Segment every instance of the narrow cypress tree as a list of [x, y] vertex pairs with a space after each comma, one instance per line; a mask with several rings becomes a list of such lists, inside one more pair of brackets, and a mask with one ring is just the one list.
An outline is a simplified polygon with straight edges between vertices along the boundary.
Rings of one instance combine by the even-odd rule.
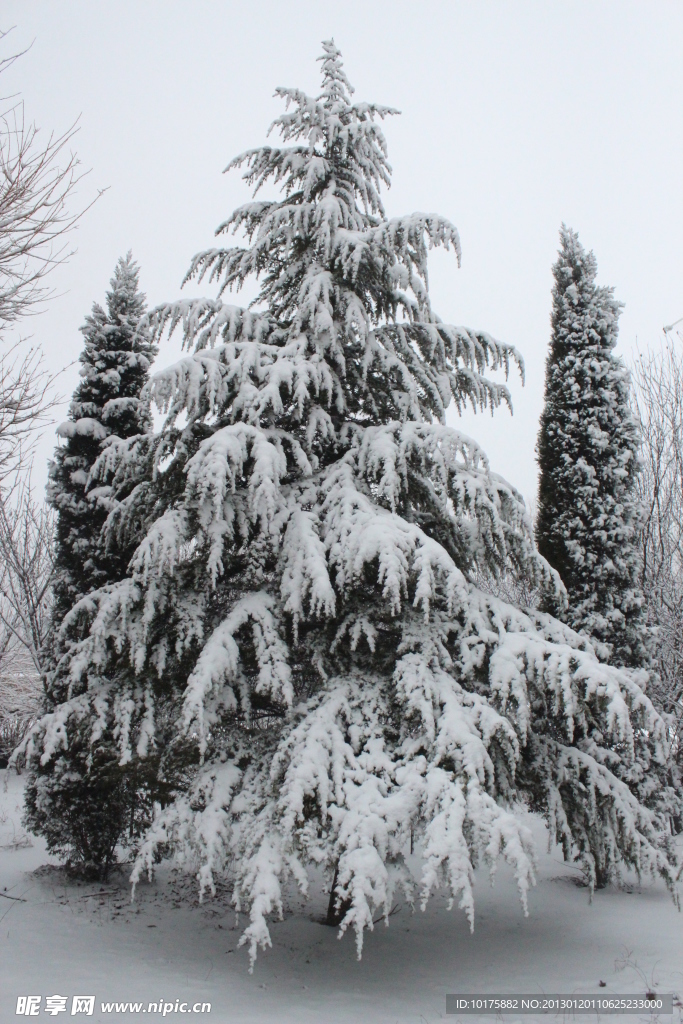
[[125, 439], [147, 432], [151, 425], [148, 411], [140, 396], [156, 351], [147, 331], [138, 332], [140, 321], [145, 312], [145, 297], [139, 290], [139, 270], [130, 253], [119, 259], [106, 298], [106, 311], [96, 302], [82, 329], [86, 344], [80, 358], [82, 380], [74, 392], [68, 419], [56, 431], [67, 442], [57, 448], [50, 468], [48, 499], [57, 512], [56, 534], [54, 626], [58, 627], [65, 615], [80, 598], [103, 585], [123, 577], [132, 552], [124, 545], [105, 546], [100, 535], [111, 508], [109, 486], [91, 488], [89, 475], [106, 439], [113, 436]]
[[641, 667], [647, 664], [647, 634], [641, 596], [636, 586], [637, 562], [636, 541], [639, 517], [635, 481], [638, 468], [639, 429], [629, 407], [629, 373], [615, 353], [621, 303], [615, 301], [612, 288], [596, 286], [597, 262], [592, 252], [586, 253], [575, 232], [563, 225], [560, 233], [561, 245], [554, 271], [551, 344], [546, 366], [545, 401], [537, 447], [540, 470], [537, 528], [538, 549], [559, 574], [567, 588], [568, 606], [565, 618], [573, 628], [611, 646], [610, 660], [618, 666]]
[[[130, 253], [118, 261], [106, 299], [106, 311], [96, 302], [82, 329], [86, 344], [80, 358], [82, 380], [74, 392], [68, 420], [57, 429], [65, 443], [58, 447], [49, 472], [48, 499], [56, 511], [55, 595], [46, 685], [48, 708], [56, 708], [66, 695], [58, 666], [70, 649], [61, 627], [73, 606], [93, 591], [123, 578], [135, 544], [122, 534], [108, 544], [102, 531], [108, 517], [135, 484], [132, 480], [114, 490], [105, 466], [100, 474], [96, 466], [109, 439], [123, 442], [145, 435], [151, 428], [149, 409], [141, 396], [156, 349], [140, 322], [145, 312], [145, 297], [139, 290], [139, 271]], [[68, 749], [59, 749], [56, 757], [34, 769], [26, 790], [27, 825], [45, 835], [50, 850], [64, 855], [81, 872], [104, 878], [115, 858], [115, 847], [125, 832], [135, 832], [138, 779], [120, 760], [114, 739], [103, 723], [99, 729], [74, 728]]]

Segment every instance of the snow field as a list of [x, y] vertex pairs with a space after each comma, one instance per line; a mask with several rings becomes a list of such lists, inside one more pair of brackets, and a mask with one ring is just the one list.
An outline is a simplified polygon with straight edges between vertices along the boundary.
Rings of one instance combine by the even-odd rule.
[[[21, 826], [23, 779], [0, 770], [0, 1022], [14, 1021], [18, 994], [96, 994], [94, 1020], [115, 1021], [116, 1014], [101, 1014], [101, 1001], [211, 1001], [212, 1013], [202, 1018], [215, 1024], [427, 1024], [460, 1018], [445, 1015], [446, 992], [644, 993], [651, 984], [660, 992], [683, 993], [683, 922], [662, 882], [598, 891], [589, 905], [587, 891], [574, 884], [578, 871], [563, 863], [559, 849], [546, 853], [546, 831], [537, 819], [528, 817], [539, 851], [538, 885], [529, 892], [529, 918], [523, 916], [513, 872], [501, 863], [492, 889], [486, 872], [477, 871], [475, 883], [475, 929], [472, 935], [463, 911], [446, 911], [447, 893], [436, 893], [424, 912], [411, 913], [399, 897], [388, 928], [380, 921], [366, 937], [362, 960], [357, 962], [354, 938], [320, 924], [327, 896], [314, 884], [308, 902], [290, 891], [282, 921], [270, 924], [273, 947], [258, 958], [253, 975], [248, 975], [248, 953], [237, 945], [244, 920], [236, 927], [227, 887], [218, 886], [217, 899], [198, 904], [198, 883], [166, 867], [151, 884], [141, 880], [133, 905], [126, 873], [117, 873], [105, 885], [70, 881], [45, 851], [42, 840], [27, 836]], [[661, 1021], [677, 1024], [683, 1019], [680, 1006]], [[607, 1020], [636, 1023], [638, 1016], [611, 1016]], [[132, 1022], [137, 1016], [129, 1012], [118, 1019]], [[24, 898], [25, 903], [5, 899], [7, 895]], [[494, 1020], [467, 1016], [465, 1022]]]

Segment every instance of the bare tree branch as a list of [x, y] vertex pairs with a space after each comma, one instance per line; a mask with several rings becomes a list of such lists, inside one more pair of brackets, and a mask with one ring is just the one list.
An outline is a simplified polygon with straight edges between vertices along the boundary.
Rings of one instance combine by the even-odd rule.
[[[35, 124], [27, 121], [23, 101], [17, 100], [0, 117], [0, 331], [28, 314], [38, 312], [49, 292], [45, 282], [46, 277], [73, 254], [66, 239], [88, 207], [71, 213], [70, 200], [77, 185], [84, 175], [79, 169], [81, 163], [70, 147], [78, 130], [78, 120], [61, 134], [52, 133], [43, 140]], [[9, 68], [21, 54], [15, 54], [0, 60], [0, 74]], [[0, 32], [0, 44], [6, 39], [8, 32]]]
[[41, 351], [34, 347], [27, 348], [19, 342], [6, 349], [0, 349], [0, 494], [8, 477], [16, 477], [17, 473], [29, 464], [33, 449], [38, 439], [37, 429], [48, 420], [50, 412], [56, 402], [53, 386], [57, 375], [50, 374], [45, 368]]
[[5, 766], [12, 752], [43, 711], [44, 692], [41, 679], [36, 672], [31, 660], [16, 642], [10, 649], [0, 665], [0, 767]]
[[639, 352], [632, 374], [634, 400], [642, 431], [641, 465], [638, 486], [645, 514], [641, 537], [641, 586], [647, 603], [648, 621], [657, 630], [656, 659], [659, 678], [650, 692], [662, 712], [670, 716], [672, 754], [677, 761], [683, 760], [683, 566], [683, 337], [668, 333], [659, 349]]
[[[53, 566], [52, 511], [35, 500], [30, 481], [30, 458], [38, 428], [55, 402], [52, 386], [54, 379], [45, 369], [39, 349], [18, 344], [0, 349], [0, 757], [6, 755], [39, 711], [45, 639], [49, 628]], [[73, 253], [68, 238], [88, 206], [72, 213], [71, 200], [83, 173], [72, 147], [78, 121], [60, 135], [54, 132], [44, 137], [34, 123], [28, 121], [21, 98], [4, 96], [0, 116], [0, 342], [23, 317], [39, 312], [50, 292], [46, 278]], [[11, 67], [26, 50], [0, 57], [0, 75]], [[8, 33], [0, 30], [0, 45], [6, 46]]]
[[29, 477], [21, 477], [12, 491], [0, 495], [0, 763], [5, 762], [41, 712], [43, 701], [42, 673], [45, 642], [49, 625], [53, 563], [52, 512], [43, 504], [38, 504], [34, 498]]
[[[27, 121], [23, 103], [20, 98], [5, 96], [0, 102], [6, 106], [0, 116], [0, 342], [4, 342], [8, 330], [24, 317], [41, 311], [49, 292], [47, 276], [73, 253], [68, 238], [89, 205], [72, 211], [71, 201], [82, 175], [78, 159], [71, 147], [78, 128], [77, 121], [62, 134], [52, 133], [44, 138], [34, 123]], [[39, 350], [19, 343], [0, 350], [0, 491], [9, 478], [28, 466], [37, 429], [56, 400], [50, 388], [54, 380], [45, 369]], [[0, 76], [28, 51], [24, 50], [0, 58]], [[0, 53], [6, 45], [9, 32], [0, 31]]]
[[51, 587], [53, 571], [53, 514], [45, 504], [39, 504], [34, 497], [29, 476], [19, 483], [10, 497], [0, 500], [0, 627], [11, 634], [11, 638], [24, 648], [30, 657], [36, 672], [40, 675], [43, 671], [44, 647], [49, 627], [51, 603]]

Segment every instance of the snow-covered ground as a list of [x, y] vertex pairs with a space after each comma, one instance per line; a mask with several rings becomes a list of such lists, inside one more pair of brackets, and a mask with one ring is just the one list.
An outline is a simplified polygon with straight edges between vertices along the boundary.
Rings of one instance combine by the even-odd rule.
[[[434, 898], [424, 914], [399, 903], [387, 929], [381, 921], [366, 939], [362, 962], [357, 962], [351, 933], [338, 942], [336, 931], [318, 923], [326, 901], [322, 892], [305, 902], [294, 896], [281, 923], [272, 926], [273, 949], [260, 955], [252, 976], [226, 892], [199, 906], [192, 881], [167, 867], [153, 884], [142, 884], [132, 905], [126, 875], [118, 875], [106, 885], [70, 882], [46, 853], [42, 840], [27, 836], [21, 827], [22, 779], [0, 770], [0, 1023], [14, 1021], [18, 995], [42, 995], [40, 1019], [71, 1019], [71, 998], [77, 994], [97, 997], [92, 1021], [147, 1021], [163, 1018], [151, 1012], [102, 1012], [102, 1002], [209, 1002], [212, 1010], [202, 1020], [246, 1024], [425, 1024], [459, 1018], [445, 1014], [446, 992], [644, 993], [648, 987], [683, 994], [683, 921], [661, 884], [634, 884], [629, 891], [603, 890], [589, 904], [586, 890], [575, 884], [576, 871], [564, 863], [558, 850], [547, 853], [542, 824], [532, 821], [539, 847], [539, 879], [529, 901], [530, 916], [524, 919], [513, 880], [501, 864], [494, 889], [483, 872], [476, 888], [476, 924], [473, 936], [461, 911], [446, 911], [445, 898]], [[45, 996], [69, 996], [65, 1013], [50, 1017], [45, 1013]], [[660, 1020], [677, 1024], [682, 1019], [679, 1007]], [[611, 1016], [607, 1020], [639, 1021], [639, 1017]], [[166, 1019], [188, 1019], [172, 1011]], [[493, 1018], [464, 1017], [466, 1023]]]

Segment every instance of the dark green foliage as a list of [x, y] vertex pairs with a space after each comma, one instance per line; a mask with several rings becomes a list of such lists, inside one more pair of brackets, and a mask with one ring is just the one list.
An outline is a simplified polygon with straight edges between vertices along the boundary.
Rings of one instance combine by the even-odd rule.
[[[48, 499], [56, 511], [55, 596], [46, 662], [49, 666], [46, 683], [48, 709], [57, 706], [70, 682], [60, 674], [60, 662], [68, 648], [59, 627], [74, 605], [96, 589], [123, 578], [135, 545], [129, 529], [108, 538], [103, 527], [135, 484], [132, 479], [115, 488], [105, 469], [93, 474], [93, 468], [110, 438], [142, 438], [152, 428], [148, 406], [141, 395], [156, 349], [140, 322], [145, 312], [145, 297], [139, 290], [139, 271], [130, 254], [118, 261], [106, 300], [106, 311], [96, 303], [82, 330], [86, 342], [80, 358], [82, 380], [74, 392], [68, 420], [57, 429], [64, 442], [57, 449], [49, 472]], [[58, 741], [50, 758], [35, 766], [27, 788], [26, 823], [33, 831], [46, 836], [49, 851], [65, 856], [73, 869], [90, 876], [105, 878], [116, 857], [116, 845], [126, 837], [133, 838], [150, 815], [134, 762], [123, 765], [109, 724], [98, 721], [96, 740], [73, 716], [63, 723], [68, 749]]]
[[[647, 634], [642, 597], [636, 585], [639, 514], [635, 485], [638, 464], [639, 429], [629, 407], [629, 373], [614, 353], [621, 304], [614, 299], [612, 288], [598, 287], [595, 282], [597, 267], [594, 255], [583, 250], [576, 233], [562, 225], [559, 257], [553, 268], [554, 277], [551, 344], [546, 366], [545, 402], [537, 447], [540, 472], [537, 526], [538, 550], [559, 573], [567, 589], [568, 609], [564, 617], [572, 627], [610, 645], [612, 664], [637, 668], [647, 665]], [[548, 610], [561, 613], [551, 601]]]
[[149, 411], [140, 396], [156, 351], [146, 331], [137, 332], [145, 308], [145, 296], [139, 292], [139, 271], [130, 253], [118, 262], [106, 300], [106, 311], [96, 302], [82, 329], [86, 344], [80, 357], [82, 381], [74, 392], [68, 419], [57, 431], [66, 442], [57, 448], [50, 470], [48, 499], [57, 512], [55, 598], [53, 621], [57, 629], [65, 615], [80, 598], [103, 585], [123, 577], [133, 549], [128, 545], [105, 545], [100, 534], [111, 508], [111, 489], [107, 486], [92, 486], [89, 475], [106, 439], [112, 436], [127, 438], [147, 432], [150, 427]]
[[84, 736], [79, 744], [77, 737], [71, 737], [68, 752], [62, 752], [45, 766], [31, 775], [25, 794], [25, 822], [33, 831], [45, 836], [49, 852], [64, 857], [71, 869], [81, 876], [105, 880], [111, 868], [116, 862], [116, 847], [130, 825], [131, 813], [135, 824], [135, 796], [128, 773], [119, 766], [115, 751], [101, 744], [90, 750]]

